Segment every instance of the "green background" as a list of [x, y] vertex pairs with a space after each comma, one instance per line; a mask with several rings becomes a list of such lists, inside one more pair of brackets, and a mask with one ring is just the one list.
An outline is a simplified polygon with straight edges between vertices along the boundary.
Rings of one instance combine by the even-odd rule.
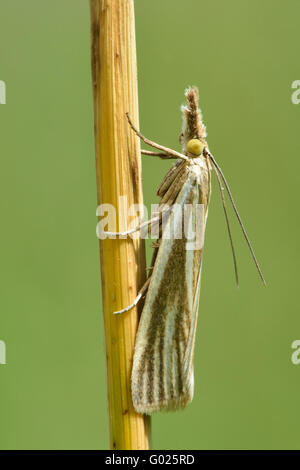
[[[215, 182], [207, 228], [195, 360], [195, 395], [192, 404], [180, 412], [155, 415], [153, 419], [153, 443], [155, 449], [299, 449], [299, 411], [300, 367], [291, 363], [291, 343], [300, 337], [299, 292], [299, 135], [300, 107], [291, 103], [291, 83], [299, 78], [299, 0], [184, 0], [136, 0], [136, 19], [141, 127], [146, 136], [178, 150], [178, 135], [181, 125], [180, 107], [185, 86], [198, 85], [210, 147], [227, 176], [267, 280], [267, 289], [262, 286], [237, 224], [232, 218], [240, 271], [240, 289], [236, 289], [229, 245], [217, 187]], [[7, 365], [0, 365], [0, 449], [106, 449], [108, 444], [103, 330], [101, 307], [98, 242], [95, 235], [96, 194], [90, 61], [89, 6], [86, 0], [18, 1], [0, 0], [0, 78], [7, 84], [7, 105], [0, 105], [0, 209], [1, 219], [0, 338], [7, 344]], [[170, 163], [143, 158], [143, 184], [146, 205], [156, 202], [155, 191]]]

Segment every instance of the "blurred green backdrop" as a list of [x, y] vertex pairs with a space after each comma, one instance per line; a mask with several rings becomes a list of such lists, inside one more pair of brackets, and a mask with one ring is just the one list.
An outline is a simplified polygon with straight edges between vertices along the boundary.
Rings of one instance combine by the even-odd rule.
[[[299, 126], [300, 107], [291, 102], [291, 83], [300, 77], [298, 52], [300, 0], [184, 0], [137, 0], [136, 7], [140, 116], [142, 132], [155, 140], [177, 149], [181, 118], [179, 109], [185, 86], [198, 85], [210, 147], [227, 176], [267, 279], [267, 288], [262, 287], [236, 222], [233, 227], [240, 270], [240, 289], [236, 290], [229, 244], [218, 192], [215, 183], [207, 229], [195, 361], [195, 398], [185, 411], [153, 416], [153, 442], [156, 449], [299, 449], [299, 409], [300, 367], [291, 363], [291, 342], [300, 338], [299, 301], [298, 297], [300, 224], [298, 219], [300, 152]], [[108, 446], [103, 331], [102, 326], [98, 242], [95, 235], [96, 196], [90, 63], [89, 8], [86, 0], [18, 1], [0, 0], [0, 78], [7, 84], [7, 105], [0, 105], [1, 195], [1, 257], [0, 338], [7, 344], [7, 365], [0, 365], [0, 449], [102, 449]], [[155, 191], [170, 163], [143, 158], [145, 203], [157, 202]]]

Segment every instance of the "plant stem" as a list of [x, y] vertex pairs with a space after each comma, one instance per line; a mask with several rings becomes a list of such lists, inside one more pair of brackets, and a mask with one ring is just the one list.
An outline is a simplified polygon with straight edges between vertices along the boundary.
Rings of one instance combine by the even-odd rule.
[[[117, 217], [122, 213], [127, 220], [127, 209], [132, 204], [142, 204], [140, 143], [128, 124], [125, 112], [129, 112], [134, 122], [138, 125], [138, 104], [134, 9], [134, 0], [90, 0], [92, 55], [92, 72], [94, 99], [95, 137], [98, 204], [109, 203], [115, 208]], [[145, 279], [145, 248], [142, 240], [133, 240], [129, 237], [125, 239], [107, 239], [100, 242], [103, 311], [105, 331], [107, 368], [108, 408], [111, 449], [150, 449], [150, 418], [136, 413], [133, 408], [131, 397], [130, 378], [135, 338], [138, 322], [138, 313], [136, 308], [122, 315], [114, 315], [113, 312], [121, 309], [132, 303]], [[120, 202], [120, 196], [127, 196], [127, 201], [124, 208]]]

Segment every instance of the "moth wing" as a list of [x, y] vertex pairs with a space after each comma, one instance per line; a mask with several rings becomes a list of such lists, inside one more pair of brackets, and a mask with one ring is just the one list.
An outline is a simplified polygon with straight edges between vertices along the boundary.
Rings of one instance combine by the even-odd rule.
[[[159, 410], [169, 410], [183, 407], [193, 399], [193, 357], [200, 288], [200, 274], [202, 250], [186, 250], [187, 240], [184, 236], [180, 239], [174, 239], [175, 232], [182, 223], [183, 205], [190, 204], [194, 208], [196, 204], [204, 203], [206, 212], [207, 197], [199, 183], [199, 175], [190, 172], [176, 200], [165, 227], [165, 232], [169, 234], [169, 238], [162, 238], [155, 263], [144, 307], [142, 313], [137, 334], [131, 379], [133, 404], [137, 412], [149, 414]], [[196, 220], [192, 218], [193, 229]]]

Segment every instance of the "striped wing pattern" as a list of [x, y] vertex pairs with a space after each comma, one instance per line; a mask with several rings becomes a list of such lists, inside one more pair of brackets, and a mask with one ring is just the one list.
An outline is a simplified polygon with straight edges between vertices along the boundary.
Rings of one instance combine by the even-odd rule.
[[[178, 239], [173, 239], [175, 229], [182, 221], [182, 208], [184, 204], [204, 204], [206, 214], [209, 194], [208, 169], [199, 163], [186, 168], [184, 176], [184, 182], [175, 200], [175, 205], [169, 216], [165, 229], [171, 235], [170, 239], [161, 239], [144, 307], [142, 313], [136, 340], [132, 374], [132, 396], [135, 409], [139, 412], [148, 414], [160, 410], [169, 410], [183, 407], [193, 399], [193, 357], [200, 288], [200, 277], [202, 250], [186, 250], [186, 238]], [[183, 174], [181, 166], [177, 165], [177, 179], [181, 179]], [[176, 187], [176, 177], [172, 174], [171, 186]], [[169, 186], [165, 185], [165, 193]]]

